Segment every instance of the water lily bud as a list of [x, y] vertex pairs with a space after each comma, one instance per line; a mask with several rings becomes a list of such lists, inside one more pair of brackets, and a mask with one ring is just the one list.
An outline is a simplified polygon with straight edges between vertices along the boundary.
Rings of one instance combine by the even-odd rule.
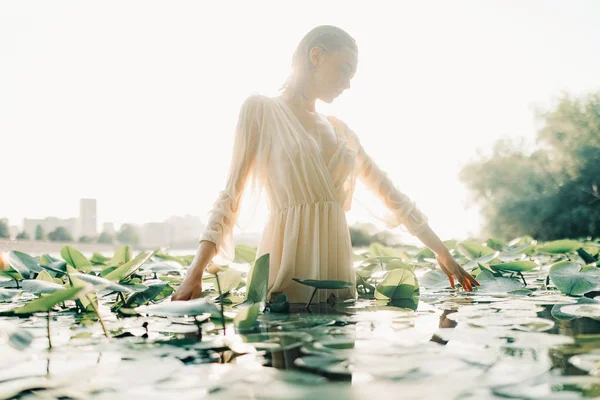
[[208, 268], [207, 271], [212, 274], [216, 274], [222, 271], [222, 270], [221, 266], [217, 265], [218, 264], [210, 263]]

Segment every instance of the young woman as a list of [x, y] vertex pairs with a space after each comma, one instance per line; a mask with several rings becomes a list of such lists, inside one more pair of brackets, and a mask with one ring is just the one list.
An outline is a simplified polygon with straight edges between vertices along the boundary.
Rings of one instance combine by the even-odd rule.
[[[350, 87], [350, 82], [357, 68], [358, 54], [356, 43], [348, 33], [337, 27], [327, 25], [314, 28], [301, 41], [293, 56], [293, 70], [279, 97], [250, 96], [242, 105], [236, 130], [232, 160], [226, 185], [215, 202], [196, 254], [185, 279], [173, 296], [172, 300], [188, 300], [201, 296], [203, 271], [217, 253], [230, 260], [234, 257], [233, 227], [237, 220], [241, 198], [245, 187], [250, 183], [255, 191], [265, 190], [270, 212], [256, 257], [270, 252], [269, 295], [281, 292], [287, 294], [290, 302], [308, 302], [313, 289], [297, 283], [291, 278], [308, 279], [355, 281], [352, 247], [345, 212], [349, 210], [356, 180], [360, 179], [385, 204], [393, 216], [387, 222], [390, 227], [403, 225], [436, 253], [438, 262], [453, 287], [455, 277], [466, 291], [478, 282], [454, 260], [449, 251], [429, 226], [426, 218], [406, 195], [397, 190], [387, 176], [364, 150], [357, 135], [341, 120], [315, 112], [316, 99], [329, 103]], [[332, 292], [338, 299], [356, 298], [355, 286], [349, 289], [327, 291], [321, 289], [314, 301], [326, 301]]]

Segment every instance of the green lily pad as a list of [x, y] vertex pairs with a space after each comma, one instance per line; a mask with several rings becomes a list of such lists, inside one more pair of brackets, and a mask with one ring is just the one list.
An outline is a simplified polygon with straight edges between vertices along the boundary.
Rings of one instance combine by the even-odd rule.
[[482, 245], [472, 240], [468, 240], [459, 243], [457, 247], [458, 251], [463, 255], [469, 259], [473, 260], [496, 252], [496, 250]]
[[126, 293], [128, 292], [132, 292], [133, 290], [125, 286], [116, 283], [107, 279], [97, 276], [87, 274], [77, 273], [71, 273], [70, 276], [74, 277], [91, 284], [98, 290], [102, 290], [104, 289], [116, 292], [122, 292]]
[[243, 307], [237, 308], [240, 310], [234, 319], [234, 324], [238, 332], [248, 331], [256, 327], [257, 323], [257, 319], [260, 312], [260, 303], [254, 303]]
[[66, 263], [70, 265], [76, 269], [82, 272], [91, 272], [93, 267], [91, 262], [80, 252], [74, 248], [67, 245], [62, 248], [60, 252], [61, 255], [66, 262]]
[[24, 278], [29, 278], [31, 275], [31, 273], [38, 273], [44, 270], [37, 261], [32, 257], [22, 252], [18, 251], [11, 251], [8, 258], [9, 264], [12, 268], [16, 271]]
[[125, 245], [118, 248], [115, 252], [110, 260], [109, 265], [112, 266], [119, 266], [123, 264], [128, 263], [132, 258], [132, 250], [129, 245]]
[[539, 253], [540, 252], [550, 253], [554, 254], [567, 253], [573, 251], [575, 251], [583, 246], [581, 242], [573, 240], [559, 240], [548, 243], [543, 246], [538, 248]]
[[245, 302], [252, 303], [266, 303], [269, 273], [270, 254], [264, 254], [255, 261], [254, 264], [248, 274], [246, 295], [245, 298]]
[[535, 262], [529, 261], [514, 261], [510, 262], [496, 264], [491, 264], [490, 267], [495, 271], [509, 271], [520, 272], [529, 271], [539, 266]]
[[411, 268], [399, 268], [393, 270], [388, 273], [381, 283], [376, 286], [375, 295], [375, 299], [384, 300], [388, 300], [390, 305], [415, 309], [418, 304], [420, 291], [417, 279]]
[[71, 300], [76, 298], [82, 293], [83, 289], [82, 287], [73, 287], [57, 291], [49, 295], [31, 301], [25, 304], [24, 306], [11, 310], [13, 313], [20, 314], [27, 314], [37, 312], [48, 311], [55, 305], [63, 302], [67, 300]]
[[64, 286], [56, 283], [37, 279], [33, 280], [29, 279], [30, 280], [23, 280], [21, 283], [21, 288], [26, 292], [37, 294], [47, 294], [56, 292], [64, 289]]
[[490, 272], [486, 270], [482, 270], [477, 276], [477, 280], [480, 284], [480, 286], [476, 288], [478, 292], [495, 293], [505, 293], [516, 290], [522, 288], [522, 284], [521, 281], [515, 278], [501, 277], [496, 277]]
[[127, 278], [143, 265], [152, 256], [152, 252], [146, 252], [140, 254], [133, 259], [121, 265], [106, 275], [105, 278], [112, 281], [120, 281]]
[[148, 314], [160, 316], [198, 316], [207, 313], [218, 313], [220, 312], [218, 308], [206, 298], [199, 298], [194, 300], [184, 301], [180, 301], [162, 302], [162, 303], [145, 306], [136, 307], [135, 311], [141, 314]]
[[550, 278], [556, 287], [562, 292], [568, 295], [576, 296], [580, 296], [595, 289], [600, 287], [600, 269], [596, 267], [583, 267], [578, 263], [567, 261], [563, 261], [554, 264], [550, 269]]

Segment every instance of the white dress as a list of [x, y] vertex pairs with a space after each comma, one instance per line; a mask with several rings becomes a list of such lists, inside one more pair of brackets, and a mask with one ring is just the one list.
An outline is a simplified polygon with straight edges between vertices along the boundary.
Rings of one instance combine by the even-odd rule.
[[[352, 288], [339, 290], [319, 290], [313, 301], [324, 302], [332, 293], [339, 299], [356, 298], [352, 247], [345, 212], [349, 210], [357, 177], [383, 202], [392, 213], [387, 226], [394, 227], [403, 223], [414, 236], [427, 225], [427, 219], [407, 196], [396, 189], [384, 171], [377, 166], [361, 146], [357, 136], [345, 123], [333, 117], [322, 117], [317, 131], [309, 134], [286, 103], [281, 98], [252, 95], [242, 105], [236, 130], [232, 159], [225, 189], [221, 191], [212, 208], [206, 228], [200, 239], [216, 243], [218, 254], [230, 261], [234, 256], [233, 229], [238, 217], [241, 197], [251, 182], [253, 190], [265, 190], [269, 211], [269, 215], [257, 253], [257, 257], [270, 252], [269, 297], [275, 293], [287, 293], [290, 302], [308, 302], [313, 289], [295, 282], [291, 278], [347, 281], [353, 284]], [[336, 144], [335, 151], [326, 160], [316, 139], [319, 135], [331, 135]]]

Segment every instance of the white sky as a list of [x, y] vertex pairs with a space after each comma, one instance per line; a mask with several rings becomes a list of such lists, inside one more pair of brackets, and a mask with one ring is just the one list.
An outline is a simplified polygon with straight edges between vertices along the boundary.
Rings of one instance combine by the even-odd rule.
[[[288, 73], [292, 54], [300, 38], [316, 24], [335, 24], [347, 30], [359, 43], [359, 67], [351, 88], [332, 105], [318, 104], [319, 110], [340, 117], [358, 133], [365, 148], [403, 191], [416, 200], [442, 238], [462, 238], [477, 230], [481, 221], [475, 208], [467, 208], [468, 196], [457, 177], [462, 166], [499, 138], [535, 135], [534, 106], [550, 106], [562, 91], [578, 94], [600, 89], [600, 1], [348, 1], [106, 1], [98, 2], [0, 1], [0, 217], [7, 216], [11, 224], [21, 225], [23, 217], [77, 216], [80, 197], [98, 198], [98, 223], [161, 221], [172, 215], [193, 214], [205, 219], [218, 193], [224, 186], [238, 111], [243, 99], [254, 91], [274, 96]], [[260, 210], [250, 231], [261, 230], [265, 210]], [[351, 211], [349, 221], [368, 219], [367, 215]]]

